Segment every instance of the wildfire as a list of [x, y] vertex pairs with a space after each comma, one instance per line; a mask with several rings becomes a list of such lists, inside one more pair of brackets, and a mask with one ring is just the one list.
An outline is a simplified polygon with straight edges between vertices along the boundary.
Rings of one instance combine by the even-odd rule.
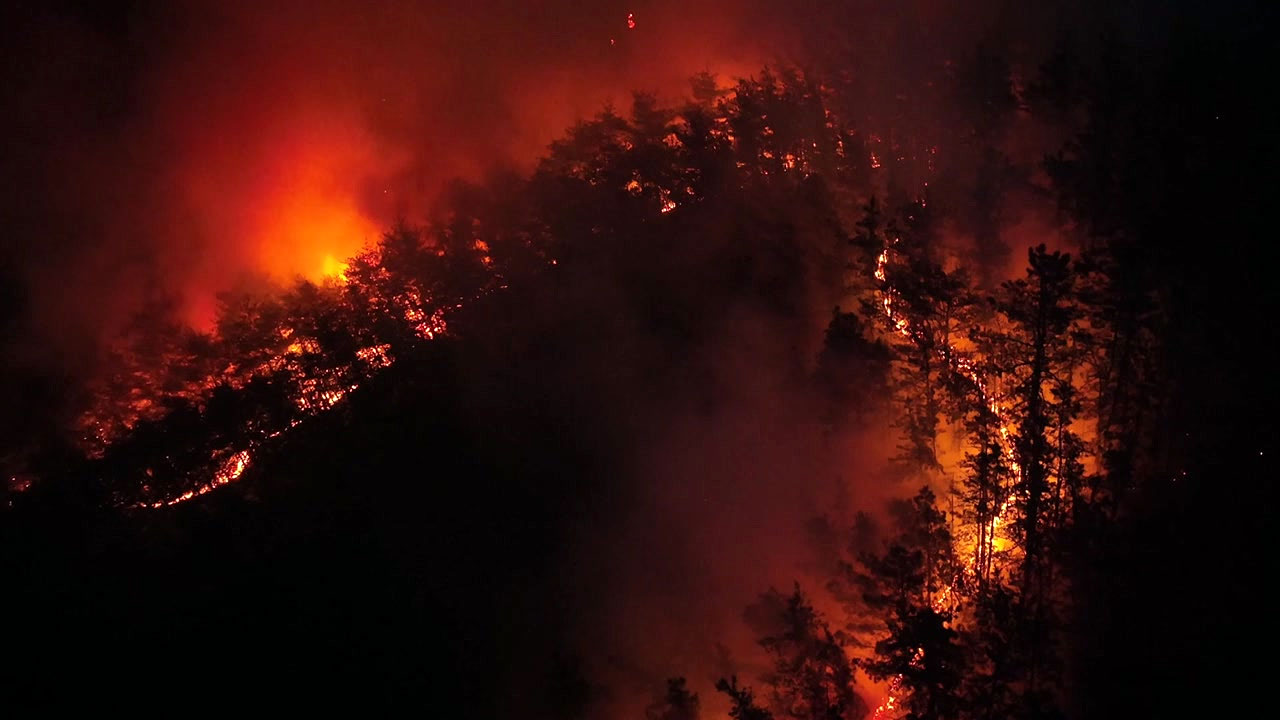
[[383, 344], [381, 345], [368, 347], [357, 350], [356, 354], [358, 358], [374, 368], [384, 368], [390, 366], [393, 361], [386, 352], [390, 349], [390, 344]]
[[881, 704], [875, 708], [872, 714], [873, 720], [880, 720], [887, 717], [897, 709], [896, 706], [897, 695], [901, 690], [901, 678], [897, 677], [891, 681], [890, 686], [889, 693]]
[[240, 477], [250, 464], [252, 455], [246, 450], [242, 450], [229, 456], [217, 469], [210, 480], [196, 489], [187, 491], [177, 497], [151, 503], [140, 503], [137, 507], [153, 509], [176, 505], [206, 494], [221, 486], [231, 483]]
[[347, 283], [347, 277], [346, 273], [349, 268], [349, 263], [337, 260], [332, 254], [326, 254], [323, 260], [321, 271], [324, 277], [343, 283]]
[[[986, 382], [970, 360], [960, 355], [953, 345], [947, 344], [938, 350], [950, 370], [970, 380], [976, 389], [981, 400], [998, 420], [1001, 453], [1013, 474], [1017, 476], [1021, 472], [1011, 440], [1012, 426], [1007, 410], [989, 390]], [[894, 308], [897, 292], [889, 285], [887, 270], [893, 245], [899, 241], [896, 237], [889, 241], [877, 257], [874, 277], [880, 284], [881, 306], [885, 316], [897, 333], [908, 339], [913, 338], [913, 331], [908, 320], [897, 313]], [[872, 712], [872, 720], [882, 720], [892, 715], [897, 708], [897, 700], [902, 688], [902, 679], [900, 675], [891, 680], [886, 698]], [[1007, 515], [1012, 507], [1013, 496], [1011, 492], [1003, 499], [998, 510], [984, 531], [986, 537], [995, 538], [998, 530], [1006, 523]], [[950, 610], [953, 594], [953, 584], [948, 583], [931, 599], [934, 610], [940, 612]], [[957, 555], [964, 558], [964, 572], [975, 575], [976, 556], [957, 546]], [[924, 653], [919, 650], [911, 663], [919, 663]], [[880, 167], [877, 161], [872, 167]], [[953, 542], [960, 542], [958, 537]]]
[[405, 306], [403, 316], [406, 321], [412, 324], [416, 333], [424, 339], [432, 339], [444, 333], [447, 329], [443, 309], [437, 309], [429, 315], [423, 310], [424, 304], [420, 295], [417, 290], [412, 290], [402, 299]]
[[[1001, 451], [1013, 474], [1018, 475], [1021, 471], [1011, 440], [1012, 423], [1008, 417], [1008, 412], [988, 390], [988, 385], [969, 359], [960, 355], [954, 346], [946, 345], [938, 350], [951, 371], [963, 376], [972, 382], [982, 401], [998, 420]], [[897, 242], [896, 237], [878, 255], [874, 278], [883, 285], [880, 291], [882, 308], [887, 319], [891, 322], [897, 333], [909, 339], [914, 336], [909, 321], [895, 312], [894, 301], [897, 296], [896, 291], [888, 285], [886, 268], [890, 260], [891, 246]], [[994, 532], [1002, 522], [1012, 503], [1012, 494], [1003, 500], [999, 511], [991, 521], [990, 532]]]
[[[318, 414], [333, 408], [359, 387], [357, 383], [351, 381], [352, 368], [338, 368], [310, 377], [299, 378], [298, 394], [294, 401], [297, 408], [305, 413]], [[172, 506], [194, 499], [239, 479], [251, 462], [251, 449], [242, 449], [228, 456], [212, 473], [210, 479], [196, 488], [164, 500], [138, 503], [132, 507], [154, 509]], [[444, 309], [426, 310], [427, 304], [415, 289], [396, 299], [403, 309], [402, 318], [411, 325], [418, 336], [430, 340], [447, 331]], [[289, 342], [279, 354], [266, 360], [252, 374], [296, 367], [299, 358], [321, 352], [319, 344], [311, 338], [296, 338], [294, 329], [287, 327], [280, 329], [280, 337]], [[380, 344], [358, 349], [355, 354], [358, 361], [371, 370], [380, 370], [394, 363], [390, 344]], [[324, 275], [334, 282], [345, 285], [349, 281], [346, 272], [350, 265], [327, 254], [324, 263]], [[276, 430], [266, 435], [264, 440], [278, 437], [283, 430]], [[300, 418], [289, 422], [290, 429], [301, 423]], [[478, 241], [477, 250], [487, 252], [488, 248]], [[463, 307], [457, 303], [453, 309]]]

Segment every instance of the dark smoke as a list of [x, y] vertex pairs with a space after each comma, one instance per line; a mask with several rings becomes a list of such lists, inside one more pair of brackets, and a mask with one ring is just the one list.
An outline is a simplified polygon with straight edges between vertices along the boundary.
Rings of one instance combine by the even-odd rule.
[[[1028, 14], [948, 9], [946, 3], [828, 3], [523, 2], [484, 0], [476, 3], [216, 2], [55, 3], [15, 8], [6, 24], [15, 41], [6, 62], [7, 124], [14, 156], [6, 165], [6, 257], [14, 258], [35, 325], [61, 343], [75, 342], [114, 322], [148, 290], [175, 295], [189, 319], [208, 321], [213, 294], [250, 274], [270, 273], [282, 278], [314, 272], [308, 240], [271, 233], [291, 189], [312, 194], [321, 185], [368, 222], [356, 232], [373, 235], [396, 219], [421, 217], [438, 187], [453, 176], [477, 177], [498, 164], [526, 164], [569, 125], [611, 101], [625, 107], [632, 89], [681, 96], [688, 76], [705, 69], [729, 77], [752, 73], [774, 58], [805, 64], [855, 58], [853, 70], [888, 101], [895, 83], [911, 82], [912, 66], [943, 59], [951, 49], [998, 28], [996, 21]], [[333, 249], [350, 253], [367, 237], [356, 237]], [[638, 19], [635, 30], [625, 28], [629, 11]]]
[[[476, 178], [498, 165], [527, 165], [564, 128], [610, 101], [624, 107], [636, 88], [679, 98], [693, 72], [707, 70], [729, 77], [756, 72], [766, 61], [825, 62], [853, 53], [860, 73], [886, 98], [922, 47], [941, 54], [986, 22], [984, 13], [954, 13], [938, 3], [849, 5], [651, 1], [531, 3], [493, 0], [462, 4], [399, 2], [138, 2], [110, 5], [73, 1], [20, 5], [6, 9], [5, 95], [4, 240], [6, 374], [84, 377], [92, 371], [99, 349], [142, 304], [161, 300], [187, 321], [207, 327], [218, 291], [263, 278], [315, 277], [323, 258], [351, 253], [399, 218], [422, 218], [441, 184], [455, 176]], [[31, 405], [57, 408], [71, 399], [39, 396]], [[637, 18], [634, 31], [625, 27], [628, 12]]]
[[[527, 171], [552, 139], [610, 102], [627, 108], [632, 90], [652, 90], [673, 102], [687, 93], [687, 77], [703, 69], [728, 77], [751, 74], [774, 60], [852, 74], [864, 94], [859, 120], [924, 128], [968, 125], [981, 111], [951, 98], [934, 107], [901, 106], [899, 88], [925, 84], [938, 68], [963, 64], [982, 43], [1030, 70], [1072, 33], [1059, 25], [1071, 3], [811, 2], [634, 0], [613, 2], [482, 0], [458, 4], [397, 2], [134, 2], [103, 9], [98, 3], [62, 2], [6, 9], [5, 99], [0, 308], [5, 438], [57, 432], [100, 352], [135, 308], [162, 297], [189, 323], [208, 324], [218, 290], [313, 274], [323, 253], [349, 253], [399, 219], [422, 220], [449, 179], [481, 179], [501, 167]], [[900, 491], [876, 473], [895, 442], [885, 419], [860, 433], [825, 435], [806, 384], [840, 288], [807, 280], [804, 307], [783, 323], [753, 307], [729, 307], [693, 357], [669, 358], [639, 338], [637, 367], [713, 367], [721, 393], [708, 399], [702, 377], [681, 377], [657, 388], [613, 367], [631, 356], [615, 348], [586, 347], [564, 368], [548, 361], [546, 386], [579, 384], [580, 401], [610, 408], [564, 419], [584, 439], [606, 423], [618, 471], [565, 523], [562, 574], [558, 610], [589, 677], [612, 688], [600, 712], [638, 717], [638, 704], [670, 674], [686, 674], [707, 696], [714, 676], [757, 668], [740, 610], [762, 589], [807, 579], [811, 554], [800, 528], [815, 515], [847, 516]], [[1007, 251], [980, 258], [995, 281], [1015, 271], [1028, 244], [1071, 244], [1050, 203], [1024, 186], [1011, 194], [1002, 237]], [[1075, 18], [1075, 32], [1088, 45], [1105, 26], [1129, 29], [1139, 39], [1162, 19], [1140, 3]], [[1008, 153], [1031, 166], [1063, 140], [1042, 128], [1018, 127], [1008, 133]], [[954, 255], [974, 263], [973, 227], [945, 228]], [[617, 298], [607, 277], [592, 294], [609, 315]], [[331, 220], [352, 233], [319, 246], [315, 237]], [[972, 176], [977, 159], [957, 153], [953, 176]], [[294, 215], [321, 219], [298, 230]]]

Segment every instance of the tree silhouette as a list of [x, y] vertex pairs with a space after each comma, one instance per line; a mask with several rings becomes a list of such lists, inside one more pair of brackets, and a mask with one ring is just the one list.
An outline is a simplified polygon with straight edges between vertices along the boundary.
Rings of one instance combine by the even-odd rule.
[[680, 677], [668, 679], [665, 695], [660, 700], [647, 708], [645, 713], [647, 720], [697, 720], [701, 717], [699, 700], [697, 694], [688, 690], [685, 678]]
[[784, 597], [774, 589], [762, 596], [756, 610], [760, 622], [773, 625], [775, 629], [760, 639], [759, 643], [773, 659], [773, 669], [765, 678], [771, 689], [770, 705], [775, 716], [803, 719], [852, 720], [866, 716], [868, 709], [854, 689], [854, 666], [844, 650], [841, 636], [831, 631], [825, 621], [814, 609], [797, 585], [790, 595]]
[[768, 711], [755, 703], [754, 695], [750, 688], [739, 686], [736, 676], [727, 679], [721, 678], [716, 682], [716, 689], [730, 697], [731, 704], [729, 715], [733, 720], [771, 720], [774, 716]]
[[883, 410], [884, 394], [881, 389], [888, 383], [891, 357], [890, 349], [878, 341], [868, 339], [864, 324], [858, 313], [842, 312], [836, 307], [825, 333], [824, 345], [818, 357], [815, 379], [820, 396], [827, 407], [824, 420], [834, 428], [841, 429], [849, 422], [858, 427]]
[[925, 486], [912, 500], [895, 502], [891, 507], [897, 533], [879, 552], [862, 551], [856, 568], [850, 568], [854, 584], [861, 588], [862, 602], [881, 618], [872, 656], [860, 664], [874, 679], [894, 679], [906, 695], [901, 704], [912, 718], [957, 718], [963, 706], [957, 692], [966, 676], [965, 653], [957, 632], [950, 627], [960, 573], [944, 514], [936, 506], [936, 496]]

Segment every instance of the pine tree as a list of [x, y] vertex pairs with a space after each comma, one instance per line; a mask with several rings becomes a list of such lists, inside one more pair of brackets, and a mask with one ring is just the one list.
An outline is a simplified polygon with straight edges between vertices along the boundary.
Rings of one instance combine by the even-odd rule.
[[[935, 471], [941, 468], [937, 455], [937, 440], [943, 415], [956, 415], [945, 391], [950, 376], [952, 356], [951, 339], [968, 315], [967, 275], [961, 270], [946, 272], [937, 258], [937, 218], [926, 205], [918, 203], [903, 208], [899, 217], [882, 231], [888, 242], [879, 250], [885, 260], [877, 268], [883, 282], [876, 304], [868, 304], [867, 312], [877, 312], [897, 353], [899, 370], [896, 374], [895, 393], [900, 409], [899, 422], [904, 434], [898, 460], [913, 470]], [[868, 244], [879, 229], [880, 218], [868, 215], [859, 243]]]
[[951, 537], [944, 514], [936, 508], [936, 497], [926, 486], [911, 500], [895, 502], [891, 509], [898, 532], [882, 553], [867, 553], [861, 559], [860, 579], [866, 604], [882, 613], [884, 634], [874, 647], [874, 655], [861, 664], [876, 679], [896, 678], [906, 695], [902, 703], [911, 718], [957, 718], [960, 707], [956, 694], [964, 674], [964, 652], [958, 642], [958, 633], [950, 627], [954, 588], [959, 579], [959, 567], [953, 555]]
[[776, 631], [760, 639], [759, 643], [773, 659], [773, 669], [765, 678], [771, 689], [771, 704], [774, 714], [799, 720], [857, 720], [867, 713], [866, 705], [854, 690], [854, 666], [843, 646], [843, 637], [830, 629], [826, 622], [813, 607], [797, 585], [792, 593], [784, 597], [774, 589], [763, 596], [759, 608], [770, 617], [762, 618], [766, 623], [776, 625]]
[[957, 493], [962, 508], [959, 515], [967, 527], [974, 528], [972, 573], [980, 588], [989, 581], [993, 572], [996, 546], [997, 522], [1011, 490], [1012, 475], [1002, 442], [1000, 418], [980, 396], [971, 401], [971, 410], [965, 425], [972, 449], [966, 452], [963, 464], [964, 472]]
[[661, 699], [646, 709], [646, 720], [699, 720], [701, 715], [698, 695], [689, 690], [684, 677], [668, 678], [665, 694]]
[[1069, 332], [1076, 315], [1073, 303], [1074, 275], [1069, 256], [1058, 252], [1049, 253], [1043, 245], [1029, 251], [1027, 278], [1005, 283], [996, 302], [997, 309], [1010, 324], [1009, 331], [994, 334], [996, 362], [1011, 388], [1009, 393], [1016, 424], [1014, 433], [1016, 453], [1020, 469], [1017, 486], [1022, 511], [1021, 526], [1024, 555], [1022, 586], [1024, 594], [1036, 594], [1044, 558], [1042, 545], [1055, 455], [1050, 436], [1057, 401], [1049, 389], [1056, 382], [1070, 384], [1070, 368], [1066, 366]]
[[734, 720], [773, 720], [773, 714], [756, 703], [752, 690], [748, 687], [740, 686], [735, 675], [728, 679], [722, 678], [717, 681], [716, 689], [730, 698], [732, 704], [728, 715]]
[[1065, 518], [1061, 514], [1063, 490], [1079, 483], [1078, 444], [1069, 430], [1078, 408], [1073, 391], [1075, 355], [1071, 340], [1078, 313], [1075, 298], [1076, 272], [1069, 255], [1047, 251], [1043, 245], [1030, 250], [1026, 278], [1004, 283], [994, 305], [1008, 326], [987, 336], [989, 354], [1007, 389], [1007, 400], [1013, 420], [1013, 444], [1018, 467], [1013, 487], [1019, 513], [1015, 526], [1024, 556], [1017, 584], [1019, 616], [1013, 636], [1023, 659], [1024, 678], [1019, 694], [1020, 701], [1039, 708], [1046, 704], [1054, 686], [1054, 646], [1058, 638], [1057, 604], [1062, 600], [1059, 549], [1050, 541], [1062, 531]]

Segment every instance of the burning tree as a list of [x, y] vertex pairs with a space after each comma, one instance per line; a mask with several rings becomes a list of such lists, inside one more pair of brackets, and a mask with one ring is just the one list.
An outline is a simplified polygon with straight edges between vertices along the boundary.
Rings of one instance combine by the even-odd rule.
[[[417, 381], [446, 362], [414, 364], [457, 339], [514, 364], [572, 334], [637, 350], [636, 336], [679, 358], [654, 372], [708, 379], [693, 390], [710, 406], [725, 380], [692, 353], [745, 306], [780, 346], [803, 347], [833, 305], [818, 354], [792, 369], [823, 396], [820, 421], [832, 435], [878, 419], [888, 397], [901, 437], [898, 475], [927, 486], [889, 507], [892, 527], [884, 537], [865, 518], [846, 530], [835, 575], [824, 587], [845, 613], [826, 617], [797, 586], [789, 596], [771, 590], [754, 609], [768, 628], [759, 641], [770, 662], [758, 695], [733, 677], [717, 682], [737, 720], [793, 719], [1054, 717], [1065, 705], [1074, 669], [1062, 660], [1083, 603], [1080, 586], [1100, 587], [1105, 579], [1086, 559], [1121, 535], [1128, 499], [1169, 474], [1179, 456], [1158, 433], [1148, 398], [1171, 404], [1167, 331], [1177, 290], [1150, 274], [1138, 240], [1165, 226], [1145, 189], [1114, 202], [1149, 149], [1100, 117], [1133, 111], [1112, 92], [1099, 92], [1084, 128], [1047, 165], [1048, 183], [1086, 235], [1079, 256], [1031, 247], [1024, 276], [993, 287], [993, 265], [1003, 254], [1001, 199], [1040, 168], [1016, 166], [1002, 148], [1012, 116], [1050, 101], [1064, 66], [1052, 64], [1027, 94], [1004, 59], [981, 49], [951, 79], [975, 104], [970, 125], [943, 132], [878, 126], [882, 108], [848, 111], [848, 79], [777, 68], [723, 90], [699, 77], [691, 100], [669, 108], [640, 93], [625, 113], [608, 108], [555, 141], [533, 174], [451, 185], [424, 226], [395, 226], [329, 282], [223, 297], [213, 334], [178, 327], [162, 300], [140, 316], [108, 360], [80, 423], [85, 475], [99, 481], [117, 505], [154, 509], [191, 500], [242, 478], [284, 448], [299, 426], [342, 415], [363, 387]], [[697, 693], [680, 677], [646, 713], [656, 720], [695, 720], [701, 709]], [[890, 687], [874, 712], [854, 679], [859, 669]], [[958, 226], [984, 261], [966, 263], [947, 242]], [[639, 376], [658, 363], [608, 367], [608, 371]], [[963, 150], [937, 145], [949, 133], [964, 140]]]

